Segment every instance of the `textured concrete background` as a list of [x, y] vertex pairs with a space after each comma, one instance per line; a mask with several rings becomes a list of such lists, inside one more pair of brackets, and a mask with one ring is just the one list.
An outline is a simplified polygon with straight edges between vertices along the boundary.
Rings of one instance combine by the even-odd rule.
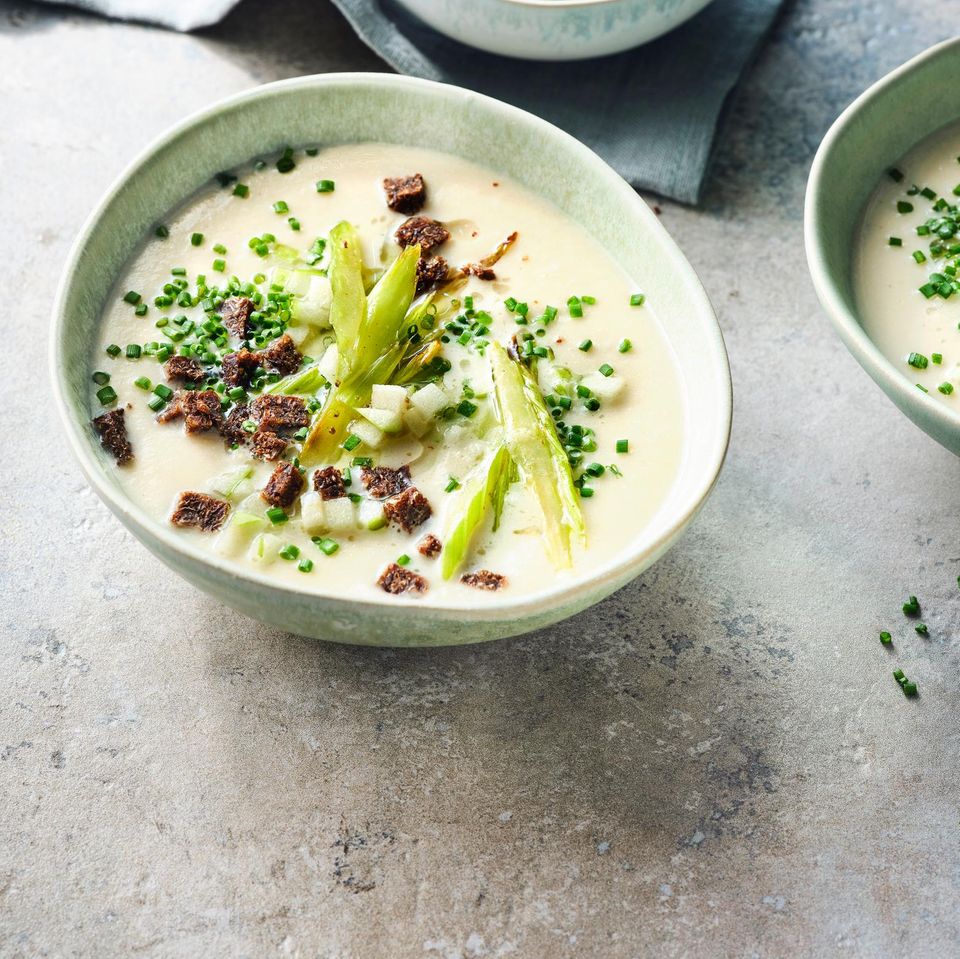
[[[733, 448], [719, 486], [694, 528], [656, 568], [600, 606], [553, 630], [484, 647], [407, 653], [335, 648], [276, 633], [219, 607], [150, 558], [85, 487], [46, 399], [45, 336], [53, 288], [69, 244], [92, 203], [144, 142], [189, 111], [257, 82], [314, 71], [380, 68], [336, 14], [317, 0], [246, 0], [221, 28], [190, 37], [105, 22], [66, 10], [0, 2], [0, 174], [3, 323], [16, 348], [4, 362], [0, 677], [0, 955], [59, 956], [537, 957], [744, 956], [943, 956], [960, 954], [957, 712], [960, 543], [959, 462], [911, 426], [870, 383], [829, 330], [807, 279], [801, 240], [801, 204], [810, 157], [830, 121], [866, 84], [951, 31], [943, 0], [800, 0], [787, 9], [729, 117], [711, 188], [700, 211], [661, 202], [664, 220], [701, 274], [721, 317], [736, 381]], [[898, 609], [908, 590], [922, 597], [931, 638], [912, 636]], [[920, 684], [920, 699], [906, 701], [889, 674], [898, 663]], [[879, 647], [879, 628], [896, 631], [893, 654]]]

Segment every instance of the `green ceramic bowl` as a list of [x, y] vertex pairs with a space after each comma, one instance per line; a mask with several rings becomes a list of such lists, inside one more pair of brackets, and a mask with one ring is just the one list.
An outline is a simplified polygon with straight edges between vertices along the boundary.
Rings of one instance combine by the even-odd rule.
[[912, 381], [882, 354], [862, 327], [854, 296], [852, 253], [865, 204], [887, 169], [923, 139], [960, 115], [960, 37], [934, 46], [886, 76], [853, 102], [831, 126], [816, 155], [808, 182], [805, 209], [805, 241], [809, 268], [818, 297], [844, 343], [866, 371], [903, 413], [944, 446], [960, 455], [960, 414], [917, 389]]
[[[731, 412], [731, 387], [725, 350], [714, 313], [694, 272], [651, 211], [621, 178], [586, 147], [546, 122], [494, 100], [451, 86], [383, 74], [335, 74], [300, 78], [264, 86], [233, 97], [191, 117], [160, 138], [129, 167], [92, 214], [70, 254], [54, 308], [51, 360], [55, 393], [71, 445], [92, 487], [132, 533], [174, 571], [225, 603], [254, 618], [300, 634], [349, 643], [402, 646], [466, 643], [513, 635], [553, 623], [595, 603], [635, 577], [667, 550], [699, 509], [718, 476], [728, 442]], [[664, 506], [626, 550], [572, 584], [550, 586], [534, 596], [498, 599], [481, 609], [439, 608], [427, 596], [417, 601], [355, 600], [343, 595], [318, 595], [274, 582], [266, 575], [236, 568], [227, 561], [197, 548], [127, 499], [89, 426], [89, 347], [111, 284], [151, 226], [216, 173], [288, 144], [382, 141], [419, 145], [438, 141], [437, 130], [445, 149], [511, 176], [557, 204], [599, 240], [642, 285], [663, 324], [679, 362], [687, 414], [685, 452], [679, 474]]]

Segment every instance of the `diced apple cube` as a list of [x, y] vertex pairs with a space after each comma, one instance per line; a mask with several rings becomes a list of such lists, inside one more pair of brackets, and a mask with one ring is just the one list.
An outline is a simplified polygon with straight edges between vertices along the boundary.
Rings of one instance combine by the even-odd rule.
[[410, 397], [411, 406], [428, 417], [434, 417], [442, 410], [451, 404], [446, 392], [434, 383], [429, 383]]
[[434, 426], [434, 418], [427, 416], [419, 410], [415, 408], [411, 408], [404, 414], [404, 422], [408, 429], [417, 437], [422, 437], [428, 433]]
[[336, 344], [331, 344], [325, 351], [318, 364], [318, 368], [321, 374], [330, 382], [335, 382], [339, 358], [338, 351]]
[[377, 427], [367, 420], [366, 419], [355, 420], [348, 426], [348, 433], [352, 433], [360, 438], [364, 445], [369, 448], [376, 449], [380, 446], [384, 438], [384, 433]]
[[347, 497], [342, 497], [335, 499], [323, 501], [323, 512], [325, 528], [330, 531], [345, 531], [355, 529], [357, 524], [355, 507], [353, 502]]
[[401, 431], [403, 424], [402, 416], [399, 412], [373, 407], [361, 407], [355, 411], [385, 433], [396, 433]]
[[300, 499], [301, 519], [304, 530], [312, 535], [326, 530], [324, 512], [324, 502], [319, 493], [311, 491], [302, 495]]
[[397, 385], [377, 384], [372, 387], [371, 406], [379, 409], [401, 413], [407, 408], [407, 391], [403, 386]]
[[386, 519], [382, 503], [370, 499], [361, 501], [358, 511], [358, 524], [361, 528], [371, 530], [377, 530], [383, 528], [386, 524]]
[[278, 558], [280, 550], [283, 546], [283, 541], [278, 537], [269, 533], [261, 533], [253, 541], [248, 552], [248, 557], [252, 562], [265, 565], [271, 564]]

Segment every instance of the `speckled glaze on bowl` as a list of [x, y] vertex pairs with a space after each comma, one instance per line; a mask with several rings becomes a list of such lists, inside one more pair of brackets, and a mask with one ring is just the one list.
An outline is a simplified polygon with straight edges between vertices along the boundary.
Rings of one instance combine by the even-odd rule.
[[492, 53], [530, 60], [576, 60], [615, 54], [644, 44], [672, 30], [707, 6], [713, 0], [395, 0], [402, 6], [437, 31], [455, 40]]
[[[451, 86], [386, 74], [328, 74], [273, 83], [227, 99], [181, 123], [150, 146], [122, 175], [86, 223], [69, 257], [54, 306], [51, 364], [55, 394], [71, 445], [91, 485], [127, 528], [168, 566], [196, 586], [251, 617], [295, 633], [353, 644], [407, 646], [469, 643], [517, 634], [553, 623], [601, 600], [636, 576], [665, 552], [693, 517], [715, 483], [728, 445], [731, 411], [731, 389], [727, 359], [716, 318], [696, 275], [652, 212], [619, 176], [581, 143], [542, 120], [494, 100]], [[216, 173], [287, 145], [379, 141], [421, 145], [431, 141], [437, 128], [445, 130], [444, 144], [451, 152], [509, 175], [553, 202], [591, 233], [641, 285], [657, 312], [677, 358], [686, 409], [686, 442], [680, 471], [666, 502], [628, 548], [572, 583], [546, 584], [540, 592], [514, 599], [500, 596], [481, 608], [438, 608], [425, 598], [356, 600], [344, 595], [319, 595], [274, 582], [266, 574], [234, 568], [227, 560], [195, 546], [129, 500], [117, 484], [116, 471], [90, 430], [89, 346], [114, 279], [151, 227]]]
[[887, 170], [928, 135], [960, 117], [960, 37], [932, 47], [881, 79], [850, 105], [831, 126], [816, 155], [809, 178], [805, 206], [805, 242], [809, 268], [818, 297], [840, 337], [864, 369], [904, 414], [941, 444], [960, 456], [960, 414], [920, 391], [879, 349], [865, 332], [857, 308], [853, 284], [853, 252], [865, 204]]

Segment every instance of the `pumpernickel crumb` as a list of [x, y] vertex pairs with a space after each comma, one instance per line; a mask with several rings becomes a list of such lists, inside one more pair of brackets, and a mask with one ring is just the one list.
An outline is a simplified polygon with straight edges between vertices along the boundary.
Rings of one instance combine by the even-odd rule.
[[249, 318], [254, 309], [254, 303], [247, 297], [231, 297], [224, 301], [220, 309], [221, 321], [228, 331], [241, 339], [248, 339], [252, 329]]
[[309, 425], [309, 415], [304, 401], [301, 397], [270, 394], [262, 394], [254, 400], [251, 407], [254, 417], [258, 421], [261, 430], [276, 433], [286, 429], [298, 429]]
[[275, 468], [260, 494], [262, 499], [273, 506], [288, 508], [293, 504], [305, 485], [304, 479], [298, 468], [291, 463], [280, 463]]
[[189, 491], [185, 491], [180, 494], [171, 519], [172, 524], [183, 527], [194, 527], [206, 532], [218, 530], [223, 524], [230, 510], [229, 503], [204, 493]]
[[361, 482], [373, 498], [382, 499], [398, 494], [410, 486], [411, 478], [409, 465], [403, 465], [396, 469], [382, 466], [370, 467], [362, 467], [360, 476]]
[[261, 365], [278, 373], [283, 376], [292, 374], [300, 367], [302, 360], [302, 355], [297, 349], [291, 337], [287, 333], [278, 338], [270, 347], [262, 351], [258, 355]]
[[416, 213], [422, 208], [426, 201], [426, 189], [424, 180], [420, 172], [412, 175], [383, 179], [383, 186], [386, 196], [386, 201], [389, 208], [396, 212], [408, 215]]
[[165, 377], [169, 380], [193, 383], [199, 383], [204, 380], [205, 374], [202, 366], [195, 358], [177, 355], [169, 358], [164, 366]]
[[248, 405], [241, 404], [233, 407], [221, 427], [221, 434], [228, 444], [245, 445], [250, 438], [251, 434], [242, 425], [250, 419], [250, 410]]
[[417, 549], [420, 554], [429, 558], [433, 558], [440, 554], [442, 550], [442, 543], [434, 534], [428, 534], [417, 544]]
[[448, 271], [448, 263], [441, 255], [429, 258], [422, 257], [417, 261], [416, 272], [416, 295], [420, 295], [426, 292], [445, 279]]
[[224, 355], [221, 361], [221, 378], [226, 385], [232, 388], [240, 387], [245, 388], [249, 386], [253, 376], [260, 363], [260, 358], [257, 353], [244, 349]]
[[410, 591], [410, 592], [423, 593], [427, 590], [428, 586], [427, 580], [422, 576], [410, 570], [395, 563], [391, 563], [383, 572], [376, 583], [386, 592], [395, 595]]
[[267, 461], [274, 461], [282, 455], [288, 445], [286, 440], [272, 432], [258, 430], [252, 436], [250, 442], [250, 448], [252, 455], [259, 459]]
[[422, 524], [432, 515], [432, 509], [430, 503], [416, 487], [408, 487], [398, 496], [387, 501], [384, 505], [384, 512], [390, 522], [405, 532], [409, 533]]
[[320, 494], [321, 500], [329, 500], [343, 498], [346, 494], [346, 489], [341, 472], [335, 467], [329, 466], [315, 471], [313, 477], [313, 483], [315, 491]]
[[195, 391], [191, 390], [180, 390], [173, 397], [165, 410], [158, 415], [157, 420], [164, 424], [182, 416], [185, 420], [186, 433], [193, 434], [204, 432], [213, 428], [220, 430], [223, 424], [223, 416], [220, 397], [214, 390]]
[[461, 577], [460, 581], [466, 585], [483, 590], [494, 591], [499, 590], [507, 585], [507, 579], [504, 575], [495, 573], [488, 570], [479, 570], [474, 572], [464, 573]]
[[422, 216], [413, 216], [402, 223], [395, 232], [395, 239], [403, 247], [419, 244], [423, 255], [446, 242], [450, 237], [450, 233], [441, 223], [428, 217]]
[[102, 414], [92, 419], [92, 426], [99, 437], [102, 447], [114, 456], [117, 465], [123, 466], [133, 459], [133, 451], [127, 435], [124, 419], [125, 412], [121, 407]]

